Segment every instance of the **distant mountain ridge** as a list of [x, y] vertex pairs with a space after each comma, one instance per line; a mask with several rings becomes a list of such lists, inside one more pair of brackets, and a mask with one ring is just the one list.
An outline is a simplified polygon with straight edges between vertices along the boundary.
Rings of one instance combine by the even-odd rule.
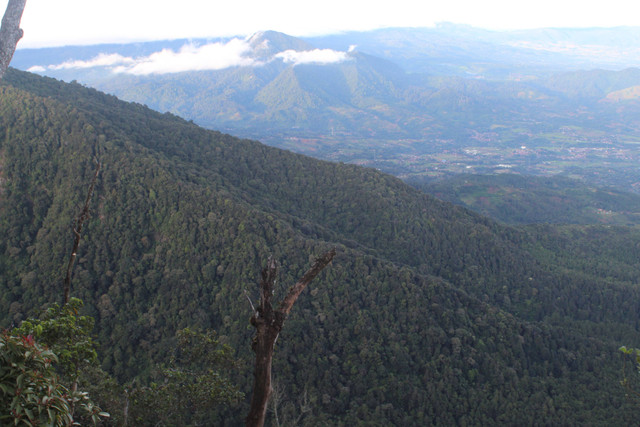
[[[280, 51], [288, 49], [305, 50], [311, 47], [332, 49], [344, 51], [355, 44], [360, 51], [396, 62], [408, 72], [448, 75], [473, 76], [475, 67], [466, 65], [475, 63], [497, 68], [497, 72], [502, 73], [517, 63], [525, 64], [529, 70], [541, 70], [548, 68], [547, 73], [591, 68], [620, 69], [640, 66], [640, 60], [634, 60], [633, 52], [638, 49], [640, 38], [640, 27], [595, 28], [585, 29], [553, 28], [513, 31], [491, 31], [458, 24], [442, 23], [432, 28], [391, 28], [362, 32], [349, 32], [331, 35], [301, 38], [288, 36], [274, 31], [263, 31], [250, 36], [271, 39], [272, 47]], [[18, 49], [12, 65], [22, 70], [35, 65], [45, 66], [64, 62], [69, 59], [89, 59], [100, 53], [119, 53], [129, 56], [148, 55], [163, 48], [178, 49], [186, 43], [204, 44], [211, 42], [226, 42], [233, 37], [208, 39], [190, 39], [122, 44], [34, 49]], [[460, 66], [467, 67], [467, 71], [455, 69]], [[441, 67], [438, 73], [429, 67]]]
[[393, 29], [302, 39], [271, 31], [244, 38], [159, 42], [155, 43], [17, 51], [14, 65], [68, 81], [74, 80], [162, 112], [167, 111], [209, 128], [263, 141], [267, 144], [321, 158], [371, 166], [400, 177], [444, 176], [460, 173], [499, 173], [505, 169], [521, 174], [546, 175], [562, 173], [598, 186], [616, 186], [627, 191], [640, 191], [640, 175], [636, 166], [640, 159], [640, 104], [634, 90], [640, 85], [637, 56], [620, 54], [632, 51], [638, 28], [578, 30], [551, 29], [520, 32], [495, 32], [454, 25], [441, 25], [434, 28]]
[[282, 33], [274, 31], [262, 31], [254, 34], [246, 40], [254, 50], [251, 54], [255, 57], [266, 60], [281, 52], [288, 50], [301, 51], [308, 51], [314, 49], [313, 45], [301, 39]]

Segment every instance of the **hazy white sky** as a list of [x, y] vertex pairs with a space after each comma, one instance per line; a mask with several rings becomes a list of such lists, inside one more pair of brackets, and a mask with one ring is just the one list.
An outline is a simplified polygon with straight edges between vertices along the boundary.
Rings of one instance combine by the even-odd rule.
[[[551, 27], [608, 27], [624, 25], [640, 25], [640, 3], [635, 0], [537, 0], [326, 0], [313, 2], [297, 0], [28, 0], [22, 23], [25, 36], [18, 47], [28, 47], [179, 38], [248, 35], [261, 30], [277, 30], [294, 36], [315, 35], [347, 30], [360, 30], [396, 26], [431, 26], [439, 22], [450, 22], [497, 30]], [[3, 14], [8, 0], [0, 0], [0, 7]]]

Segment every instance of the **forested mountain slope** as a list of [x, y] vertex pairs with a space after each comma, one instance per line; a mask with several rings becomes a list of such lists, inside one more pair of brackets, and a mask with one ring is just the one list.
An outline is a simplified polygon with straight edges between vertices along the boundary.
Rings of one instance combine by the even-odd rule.
[[220, 130], [318, 158], [370, 166], [402, 178], [443, 178], [458, 173], [494, 174], [506, 171], [541, 176], [564, 174], [598, 186], [609, 186], [636, 193], [640, 187], [638, 137], [640, 130], [640, 73], [635, 59], [637, 28], [597, 29], [578, 31], [552, 29], [528, 32], [491, 32], [460, 26], [445, 25], [430, 29], [386, 29], [368, 32], [356, 32], [304, 40], [273, 31], [259, 32], [248, 38], [156, 42], [150, 43], [18, 50], [13, 62], [16, 67], [67, 81], [76, 81], [162, 112], [168, 111], [211, 129]]
[[545, 177], [525, 176], [516, 174], [482, 175], [464, 174], [434, 182], [426, 182], [418, 180], [409, 181], [412, 185], [442, 200], [446, 200], [497, 220], [510, 224], [554, 223], [563, 224], [586, 224], [637, 225], [640, 221], [640, 195], [624, 192], [611, 188], [602, 188], [591, 186], [579, 181], [560, 176]]
[[[334, 245], [339, 255], [298, 302], [277, 344], [274, 374], [292, 403], [306, 391], [313, 404], [303, 423], [340, 425], [509, 424], [593, 424], [630, 422], [637, 414], [619, 386], [618, 346], [638, 342], [639, 269], [634, 263], [640, 249], [639, 233], [623, 233], [603, 228], [596, 233], [549, 228], [513, 229], [423, 194], [397, 179], [370, 169], [324, 162], [200, 128], [175, 116], [157, 113], [83, 87], [12, 70], [0, 86], [0, 310], [2, 327], [21, 320], [43, 304], [60, 300], [62, 269], [72, 243], [71, 223], [86, 192], [96, 156], [104, 163], [74, 276], [72, 293], [85, 301], [87, 312], [96, 318], [103, 367], [124, 382], [144, 373], [167, 354], [176, 330], [186, 326], [213, 327], [244, 363], [232, 377], [247, 394], [251, 382], [249, 308], [244, 291], [256, 298], [256, 281], [265, 258], [272, 253], [282, 264], [280, 281], [283, 291], [305, 270], [315, 255]], [[246, 402], [225, 414], [225, 424], [242, 425]], [[622, 241], [627, 246], [619, 263], [609, 263], [619, 252], [596, 250], [602, 246], [615, 246]]]

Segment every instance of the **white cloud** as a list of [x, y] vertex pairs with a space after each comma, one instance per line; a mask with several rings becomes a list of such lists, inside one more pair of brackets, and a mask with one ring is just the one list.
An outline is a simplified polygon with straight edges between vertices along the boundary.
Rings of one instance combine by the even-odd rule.
[[27, 69], [28, 72], [37, 73], [44, 73], [46, 70], [46, 68], [42, 66], [36, 65], [37, 66], [33, 66]]
[[166, 49], [154, 53], [148, 56], [134, 58], [116, 54], [101, 54], [89, 60], [72, 60], [59, 64], [46, 67], [38, 66], [31, 67], [30, 71], [45, 73], [46, 69], [53, 70], [84, 69], [98, 67], [109, 69], [113, 72], [137, 75], [164, 74], [191, 71], [218, 70], [232, 67], [247, 66], [259, 66], [271, 61], [278, 59], [294, 65], [303, 64], [328, 64], [340, 62], [349, 59], [349, 53], [326, 49], [318, 49], [306, 51], [287, 50], [279, 53], [265, 61], [256, 59], [255, 54], [260, 50], [264, 51], [268, 46], [267, 41], [256, 47], [251, 47], [251, 39], [243, 39], [235, 38], [225, 43], [220, 42], [197, 46], [190, 44], [186, 44], [178, 51]]
[[247, 55], [251, 50], [251, 46], [245, 41], [237, 38], [225, 43], [213, 43], [201, 46], [185, 45], [177, 52], [166, 49], [143, 58], [137, 59], [133, 65], [119, 67], [113, 71], [139, 75], [174, 73], [189, 71], [218, 70], [238, 66], [246, 66], [257, 65], [256, 61]]
[[294, 65], [315, 63], [318, 64], [328, 64], [341, 62], [347, 60], [348, 56], [346, 52], [337, 51], [330, 49], [313, 49], [315, 50], [304, 51], [286, 50], [275, 55], [275, 58], [280, 58], [286, 63], [293, 63]]
[[49, 66], [48, 68], [52, 70], [74, 69], [78, 69], [98, 67], [107, 67], [125, 64], [131, 64], [136, 61], [132, 58], [123, 56], [119, 54], [100, 54], [93, 59], [86, 61], [80, 60], [68, 61], [61, 64]]

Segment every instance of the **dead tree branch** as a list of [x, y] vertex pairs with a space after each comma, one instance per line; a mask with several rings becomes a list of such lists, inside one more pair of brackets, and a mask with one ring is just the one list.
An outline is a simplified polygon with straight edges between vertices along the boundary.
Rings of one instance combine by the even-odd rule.
[[9, 0], [2, 22], [0, 29], [0, 80], [8, 68], [16, 48], [17, 44], [23, 35], [23, 31], [20, 27], [21, 18], [26, 4], [26, 0]]
[[289, 313], [293, 305], [301, 293], [305, 288], [322, 270], [325, 266], [329, 264], [335, 255], [335, 248], [317, 259], [312, 266], [296, 284], [292, 286], [284, 300], [280, 303], [279, 310], [285, 317]]
[[256, 329], [256, 335], [252, 343], [252, 348], [256, 355], [256, 361], [254, 375], [254, 385], [250, 410], [246, 420], [246, 427], [260, 427], [264, 425], [268, 402], [271, 391], [271, 370], [274, 345], [283, 326], [287, 316], [300, 294], [309, 283], [329, 264], [336, 254], [336, 250], [332, 249], [317, 259], [312, 266], [290, 290], [277, 309], [273, 309], [271, 302], [277, 277], [277, 262], [270, 256], [267, 265], [262, 271], [262, 279], [260, 285], [261, 298], [259, 306], [251, 318], [251, 323]]
[[73, 246], [67, 267], [64, 283], [63, 298], [63, 303], [67, 304], [69, 301], [71, 278], [73, 266], [76, 258], [81, 236], [81, 232], [85, 221], [89, 218], [90, 212], [89, 206], [101, 166], [100, 162], [96, 160], [96, 169], [88, 191], [82, 211], [77, 220], [73, 231], [75, 236]]

